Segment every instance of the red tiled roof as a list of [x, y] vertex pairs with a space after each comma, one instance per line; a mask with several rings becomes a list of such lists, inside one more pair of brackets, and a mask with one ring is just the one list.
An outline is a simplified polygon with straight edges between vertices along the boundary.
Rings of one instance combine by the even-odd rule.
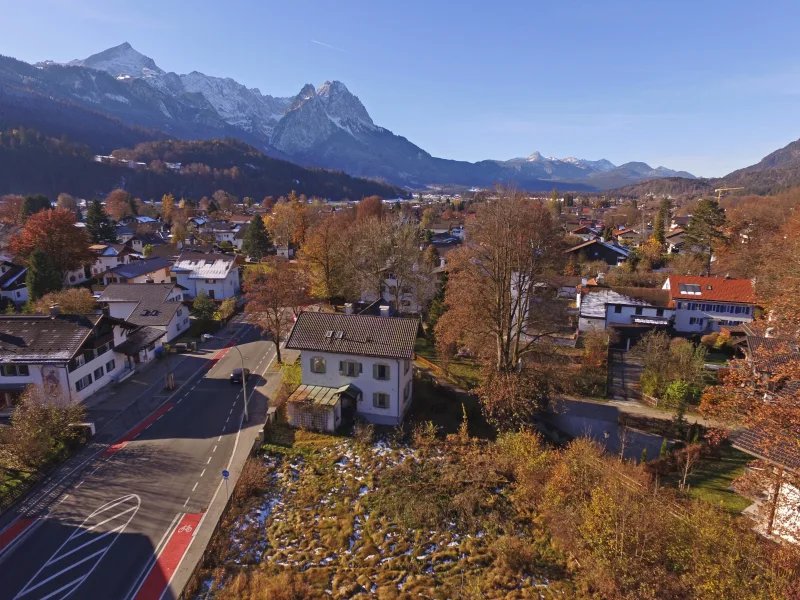
[[[735, 302], [752, 304], [756, 303], [755, 291], [752, 282], [747, 279], [730, 279], [718, 277], [688, 276], [670, 276], [668, 280], [670, 288], [670, 294], [673, 299], [685, 299], [701, 301], [705, 300], [727, 302]], [[694, 284], [700, 286], [700, 294], [690, 294], [680, 293], [679, 284]]]

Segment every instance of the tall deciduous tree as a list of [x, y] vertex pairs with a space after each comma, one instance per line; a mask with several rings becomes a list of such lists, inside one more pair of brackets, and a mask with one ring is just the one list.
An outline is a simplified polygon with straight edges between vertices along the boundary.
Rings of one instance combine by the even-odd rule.
[[115, 189], [106, 196], [105, 203], [105, 211], [110, 217], [117, 221], [125, 217], [136, 214], [135, 209], [135, 202], [133, 196], [127, 192], [121, 189]]
[[49, 210], [52, 206], [49, 199], [45, 196], [41, 194], [31, 196], [31, 195], [25, 197], [21, 209], [21, 221], [25, 222], [30, 216], [35, 214], [44, 210]]
[[687, 246], [700, 248], [707, 256], [706, 272], [710, 275], [713, 253], [717, 246], [725, 240], [725, 236], [721, 229], [726, 220], [724, 211], [715, 199], [701, 199], [695, 207], [686, 229], [684, 238]]
[[223, 211], [230, 211], [234, 203], [235, 198], [224, 190], [218, 190], [214, 192], [212, 197], [219, 209]]
[[93, 313], [97, 308], [97, 302], [88, 289], [80, 287], [76, 287], [48, 293], [37, 300], [34, 304], [34, 310], [39, 313], [44, 314], [48, 312], [50, 306], [58, 305], [61, 314], [68, 314], [77, 315]]
[[263, 332], [268, 333], [276, 348], [276, 356], [278, 363], [282, 362], [280, 346], [292, 325], [294, 318], [309, 301], [310, 297], [307, 274], [290, 262], [272, 258], [270, 263], [249, 270], [245, 279], [244, 288], [247, 301], [246, 310], [255, 316], [257, 325]]
[[11, 224], [17, 224], [21, 222], [22, 208], [25, 198], [20, 195], [9, 194], [0, 198], [0, 222]]
[[97, 244], [102, 243], [116, 243], [117, 239], [117, 235], [115, 227], [109, 218], [99, 200], [96, 199], [88, 206], [85, 224], [85, 228], [92, 242]]
[[94, 261], [95, 257], [89, 248], [90, 239], [83, 229], [75, 226], [76, 220], [72, 212], [59, 208], [43, 211], [30, 216], [23, 231], [11, 239], [9, 248], [13, 254], [24, 261], [28, 260], [34, 250], [39, 249], [48, 255], [54, 266], [63, 277], [68, 271], [76, 269]]
[[468, 223], [468, 238], [471, 242], [448, 254], [449, 274], [446, 299], [447, 311], [437, 324], [436, 341], [447, 347], [462, 342], [488, 360], [495, 372], [505, 373], [513, 372], [523, 357], [537, 350], [538, 341], [557, 332], [560, 325], [560, 308], [558, 304], [536, 294], [535, 284], [560, 267], [562, 235], [545, 205], [513, 190], [499, 189], [494, 200], [480, 207], [475, 218]]
[[255, 215], [251, 221], [245, 233], [242, 245], [242, 252], [246, 255], [259, 260], [268, 254], [272, 244], [267, 230], [260, 215]]
[[57, 203], [57, 207], [63, 208], [69, 210], [75, 214], [77, 220], [81, 220], [81, 213], [80, 208], [77, 201], [74, 197], [69, 194], [65, 193], [58, 194]]
[[49, 255], [40, 249], [34, 249], [28, 259], [26, 274], [26, 285], [28, 292], [29, 301], [35, 301], [49, 293], [60, 289], [63, 285], [63, 277], [60, 271], [57, 269]]
[[357, 212], [357, 219], [364, 219], [373, 218], [382, 219], [384, 214], [384, 207], [382, 199], [378, 196], [370, 196], [361, 200], [358, 205]]
[[173, 212], [175, 208], [175, 202], [173, 194], [165, 194], [162, 198], [161, 211], [161, 215], [163, 220], [167, 223], [171, 223], [172, 221]]
[[347, 256], [348, 252], [347, 243], [350, 237], [348, 231], [350, 223], [348, 218], [342, 213], [336, 213], [320, 221], [309, 233], [301, 250], [300, 258], [308, 267], [312, 283], [311, 292], [314, 297], [325, 299], [330, 302], [334, 297], [342, 295], [346, 292]]

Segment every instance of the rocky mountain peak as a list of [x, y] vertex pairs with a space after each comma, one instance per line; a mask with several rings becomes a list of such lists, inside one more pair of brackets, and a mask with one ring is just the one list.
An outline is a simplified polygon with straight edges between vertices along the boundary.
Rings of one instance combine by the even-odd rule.
[[117, 46], [110, 48], [81, 60], [74, 60], [67, 64], [74, 66], [81, 66], [106, 72], [115, 77], [123, 76], [136, 77], [144, 77], [165, 74], [156, 64], [153, 59], [137, 51], [127, 41]]

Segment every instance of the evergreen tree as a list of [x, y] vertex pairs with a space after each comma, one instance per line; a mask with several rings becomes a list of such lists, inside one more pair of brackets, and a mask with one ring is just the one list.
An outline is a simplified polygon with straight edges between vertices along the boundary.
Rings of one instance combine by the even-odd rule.
[[266, 256], [272, 245], [269, 235], [260, 216], [256, 215], [251, 222], [245, 234], [242, 246], [242, 252], [246, 255], [260, 260], [262, 257]]
[[551, 199], [554, 203], [558, 201], [559, 196], [558, 193], [557, 188], [554, 187], [551, 193]]
[[666, 245], [665, 229], [664, 214], [664, 210], [659, 210], [656, 215], [654, 222], [654, 229], [652, 239], [663, 249]]
[[22, 223], [30, 216], [41, 211], [52, 207], [48, 198], [40, 193], [34, 196], [29, 195], [25, 197], [22, 204], [20, 217]]
[[726, 220], [724, 211], [715, 199], [701, 199], [696, 206], [685, 231], [685, 240], [688, 247], [696, 246], [706, 253], [707, 261], [707, 276], [711, 271], [711, 264], [714, 248], [726, 238], [721, 230]]
[[88, 207], [86, 221], [86, 230], [90, 237], [93, 243], [116, 243], [117, 236], [115, 227], [106, 213], [99, 200], [95, 199]]
[[49, 256], [42, 249], [35, 249], [31, 254], [29, 258], [26, 274], [26, 284], [29, 298], [29, 302], [37, 300], [49, 292], [60, 290], [63, 285], [62, 277], [60, 272]]
[[206, 291], [205, 290], [201, 290], [194, 299], [192, 307], [192, 314], [201, 321], [208, 322], [212, 321], [214, 319], [214, 315], [217, 309], [214, 301], [210, 299]]

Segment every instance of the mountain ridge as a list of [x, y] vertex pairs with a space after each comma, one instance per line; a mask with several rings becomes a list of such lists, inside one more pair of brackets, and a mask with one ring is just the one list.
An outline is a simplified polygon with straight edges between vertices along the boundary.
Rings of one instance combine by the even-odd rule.
[[107, 114], [126, 123], [165, 132], [168, 136], [190, 139], [236, 137], [263, 150], [268, 155], [309, 166], [342, 170], [355, 176], [383, 179], [394, 184], [420, 189], [431, 185], [489, 186], [498, 183], [513, 183], [524, 189], [546, 190], [555, 186], [577, 190], [598, 190], [654, 178], [692, 174], [632, 162], [618, 167], [604, 159], [594, 161], [571, 157], [567, 160], [543, 157], [537, 152], [523, 160], [466, 162], [434, 157], [408, 140], [374, 123], [363, 103], [341, 81], [331, 80], [316, 88], [308, 83], [293, 97], [271, 96], [227, 78], [209, 76], [197, 71], [181, 75], [163, 70], [154, 61], [125, 42], [87, 57], [60, 64], [48, 61], [34, 65], [35, 73], [24, 75], [0, 64], [0, 85], [25, 89]]

